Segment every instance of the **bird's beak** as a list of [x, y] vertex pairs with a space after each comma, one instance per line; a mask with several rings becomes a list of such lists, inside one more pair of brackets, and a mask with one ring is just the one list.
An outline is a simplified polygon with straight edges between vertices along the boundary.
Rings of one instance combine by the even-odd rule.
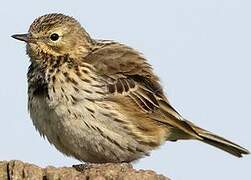
[[13, 38], [21, 41], [28, 42], [29, 40], [28, 34], [15, 34], [11, 36]]

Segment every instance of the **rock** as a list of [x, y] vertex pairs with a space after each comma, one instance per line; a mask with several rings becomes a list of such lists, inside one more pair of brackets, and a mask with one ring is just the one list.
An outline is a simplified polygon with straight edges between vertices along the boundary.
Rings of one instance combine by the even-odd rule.
[[137, 170], [133, 169], [132, 165], [127, 163], [115, 164], [111, 163], [103, 164], [89, 164], [75, 165], [72, 167], [64, 167], [56, 168], [51, 166], [44, 168], [38, 167], [38, 166], [22, 162], [23, 161], [14, 160], [12, 161], [0, 161], [0, 180], [168, 180], [168, 178], [162, 175], [157, 175], [154, 171], [148, 170]]

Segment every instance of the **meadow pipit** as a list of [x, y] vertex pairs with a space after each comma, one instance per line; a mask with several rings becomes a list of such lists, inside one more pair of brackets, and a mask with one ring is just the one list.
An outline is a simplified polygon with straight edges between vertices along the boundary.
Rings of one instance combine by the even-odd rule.
[[175, 141], [181, 139], [191, 139], [198, 140], [217, 147], [235, 156], [240, 157], [244, 154], [249, 154], [248, 150], [219, 136], [198, 127], [184, 118], [172, 107], [164, 94], [158, 78], [153, 72], [146, 59], [137, 51], [125, 45], [112, 41], [92, 39], [82, 26], [74, 18], [61, 14], [47, 14], [36, 19], [31, 25], [27, 34], [18, 34], [11, 37], [26, 42], [31, 64], [28, 71], [28, 107], [34, 125], [41, 135], [46, 137], [57, 149], [68, 156], [72, 156], [82, 161], [97, 163], [116, 162], [130, 162], [146, 155], [152, 150], [158, 147], [166, 141]]

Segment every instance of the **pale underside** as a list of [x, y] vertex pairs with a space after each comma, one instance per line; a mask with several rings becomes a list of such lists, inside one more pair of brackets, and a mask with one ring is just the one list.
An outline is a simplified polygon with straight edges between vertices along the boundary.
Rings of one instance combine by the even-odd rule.
[[[32, 95], [33, 88], [29, 88], [29, 108], [31, 117], [35, 126], [42, 136], [46, 136], [50, 143], [54, 144], [56, 148], [65, 154], [86, 162], [129, 162], [148, 154], [149, 151], [155, 148], [165, 141], [171, 134], [172, 126], [165, 125], [164, 129], [161, 121], [168, 118], [159, 108], [160, 104], [168, 105], [168, 102], [157, 94], [163, 96], [161, 88], [153, 90], [137, 82], [134, 78], [140, 78], [140, 74], [134, 73], [135, 76], [129, 77], [122, 73], [114, 73], [110, 76], [102, 74], [102, 68], [95, 72], [96, 65], [83, 62], [80, 67], [79, 65], [77, 72], [67, 66], [67, 63], [61, 65], [56, 69], [48, 69], [44, 74], [45, 81], [48, 81], [48, 94]], [[136, 52], [126, 48], [126, 53], [117, 56], [129, 57], [134, 58]], [[141, 60], [147, 71], [151, 71], [150, 67], [141, 56], [137, 55]], [[36, 81], [36, 76], [30, 76], [29, 82]], [[136, 69], [137, 62], [133, 65], [132, 70]], [[37, 69], [33, 68], [34, 74], [37, 74]], [[174, 115], [179, 116], [175, 112]]]

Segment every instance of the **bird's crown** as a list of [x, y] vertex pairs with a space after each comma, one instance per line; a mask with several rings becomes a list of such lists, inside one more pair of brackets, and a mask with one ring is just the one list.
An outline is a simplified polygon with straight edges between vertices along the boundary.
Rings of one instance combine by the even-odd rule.
[[81, 26], [77, 20], [72, 17], [59, 13], [53, 13], [51, 14], [47, 14], [39, 17], [35, 19], [31, 25], [30, 24], [29, 32], [37, 33], [47, 31], [51, 29], [53, 27], [58, 27], [67, 25], [76, 26], [80, 27]]

